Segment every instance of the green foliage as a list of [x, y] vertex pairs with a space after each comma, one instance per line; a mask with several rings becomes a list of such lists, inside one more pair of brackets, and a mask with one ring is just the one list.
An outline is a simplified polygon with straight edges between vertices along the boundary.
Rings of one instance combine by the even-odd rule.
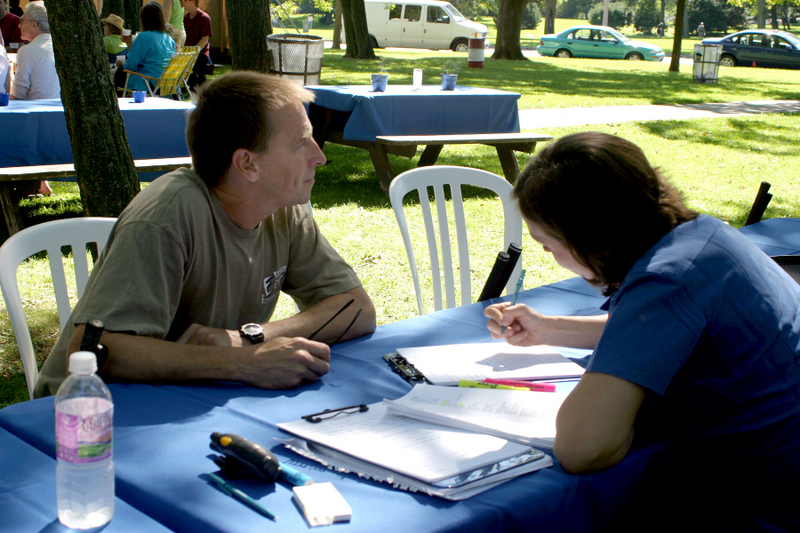
[[557, 4], [556, 13], [557, 18], [578, 19], [588, 19], [588, 14], [590, 10], [596, 3], [594, 0], [566, 0]]
[[637, 32], [652, 34], [660, 21], [660, 9], [659, 0], [639, 0], [634, 9], [634, 27]]
[[[608, 21], [608, 26], [615, 28], [621, 28], [630, 25], [632, 17], [630, 9], [622, 2], [614, 2], [609, 4]], [[604, 8], [602, 2], [598, 3], [590, 10], [588, 15], [590, 23], [594, 25], [601, 25], [603, 21], [603, 12]]]
[[474, 20], [486, 12], [486, 10], [479, 0], [454, 0], [450, 3], [459, 10], [460, 13], [470, 20]]
[[687, 4], [688, 16], [688, 23], [690, 31], [694, 32], [699, 24], [703, 21], [707, 34], [714, 33], [728, 33], [729, 28], [739, 29], [743, 29], [747, 27], [747, 20], [745, 8], [729, 4], [726, 0], [689, 0]]
[[524, 13], [522, 27], [525, 28], [535, 28], [539, 25], [542, 20], [542, 14], [539, 7], [535, 3], [531, 2], [527, 5]]

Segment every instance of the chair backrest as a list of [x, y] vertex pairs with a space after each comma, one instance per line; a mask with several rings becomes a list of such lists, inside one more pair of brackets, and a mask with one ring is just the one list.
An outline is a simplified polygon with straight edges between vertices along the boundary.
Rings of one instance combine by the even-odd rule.
[[[485, 188], [497, 194], [502, 202], [504, 214], [504, 247], [489, 251], [492, 263], [498, 251], [505, 251], [511, 242], [521, 244], [522, 230], [522, 219], [511, 197], [512, 186], [498, 175], [478, 169], [452, 166], [429, 166], [409, 170], [399, 175], [390, 183], [389, 196], [406, 248], [417, 298], [419, 313], [424, 315], [419, 275], [403, 206], [403, 199], [411, 190], [417, 190], [427, 236], [431, 267], [434, 306], [437, 311], [443, 308], [441, 277], [445, 279], [445, 300], [448, 308], [455, 307], [455, 283], [445, 191], [445, 185], [449, 186], [453, 213], [460, 274], [461, 305], [471, 303], [471, 286], [466, 225], [461, 187], [465, 185]], [[433, 189], [436, 206], [439, 240], [442, 247], [438, 246], [429, 196], [429, 188]], [[520, 261], [515, 268], [506, 287], [507, 291], [515, 288], [521, 269]], [[439, 264], [439, 253], [442, 259], [441, 270]]]
[[178, 88], [180, 84], [192, 69], [196, 61], [200, 51], [199, 46], [184, 46], [173, 56], [162, 74], [157, 86], [160, 91], [160, 96], [166, 96], [174, 94]]
[[31, 256], [43, 251], [47, 252], [52, 276], [61, 330], [65, 326], [71, 312], [69, 297], [61, 250], [65, 245], [72, 248], [78, 298], [82, 294], [89, 277], [89, 270], [86, 249], [86, 243], [97, 243], [98, 254], [103, 250], [116, 220], [116, 218], [84, 217], [66, 219], [43, 223], [25, 229], [11, 236], [0, 248], [0, 286], [19, 349], [31, 399], [38, 374], [38, 368], [31, 338], [20, 295], [17, 279], [17, 270], [20, 264]]

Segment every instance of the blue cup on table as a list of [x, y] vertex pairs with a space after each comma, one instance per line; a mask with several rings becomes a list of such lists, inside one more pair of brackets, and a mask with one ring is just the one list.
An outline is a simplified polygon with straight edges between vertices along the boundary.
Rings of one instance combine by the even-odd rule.
[[133, 91], [133, 99], [135, 103], [143, 103], [145, 100], [146, 96], [146, 92], [144, 91]]
[[455, 89], [457, 78], [457, 74], [442, 74], [442, 90], [451, 91]]
[[384, 92], [386, 89], [388, 81], [388, 74], [372, 74], [372, 86], [374, 92]]
[[10, 98], [10, 94], [8, 93], [0, 93], [0, 106], [8, 106], [9, 104]]

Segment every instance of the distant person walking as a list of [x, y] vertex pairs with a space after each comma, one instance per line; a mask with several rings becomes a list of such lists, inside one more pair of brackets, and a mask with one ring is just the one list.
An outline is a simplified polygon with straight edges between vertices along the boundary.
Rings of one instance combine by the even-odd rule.
[[657, 34], [659, 38], [663, 38], [664, 36], [664, 26], [663, 22], [659, 22], [657, 28]]
[[701, 39], [705, 37], [705, 29], [704, 24], [705, 23], [701, 22], [698, 27], [697, 30], [697, 34], [698, 38], [702, 38]]

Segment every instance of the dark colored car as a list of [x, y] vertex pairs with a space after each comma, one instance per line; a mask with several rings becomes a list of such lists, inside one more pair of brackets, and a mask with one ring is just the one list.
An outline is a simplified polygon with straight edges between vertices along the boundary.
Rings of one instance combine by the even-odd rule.
[[753, 66], [792, 69], [800, 69], [800, 38], [789, 32], [778, 30], [754, 29], [741, 31], [722, 38], [708, 38], [703, 40], [702, 44], [721, 44], [723, 47], [720, 65], [725, 66]]

